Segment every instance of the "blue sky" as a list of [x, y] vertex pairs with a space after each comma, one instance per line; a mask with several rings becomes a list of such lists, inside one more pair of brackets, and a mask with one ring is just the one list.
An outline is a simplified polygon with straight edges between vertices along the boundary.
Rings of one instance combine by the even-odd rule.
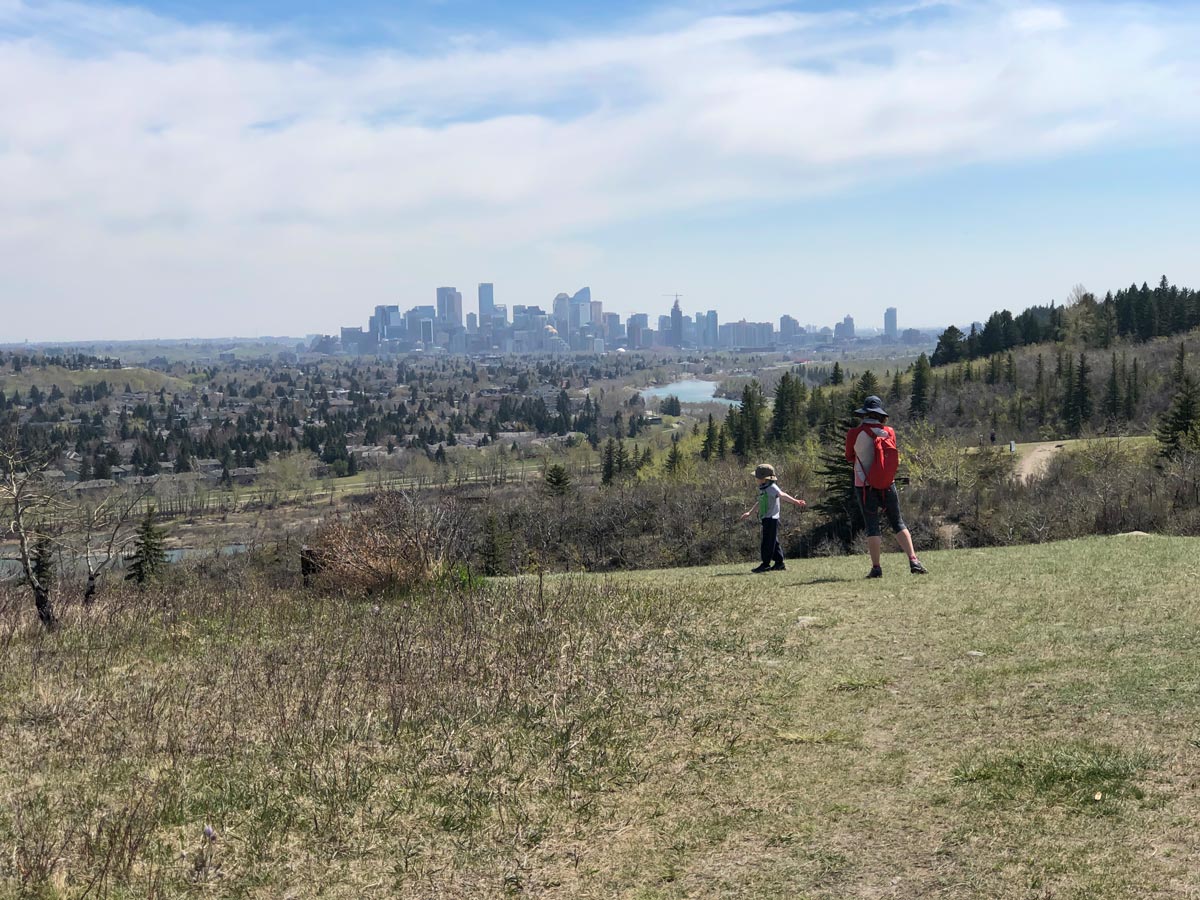
[[497, 302], [548, 304], [555, 293], [588, 284], [610, 312], [665, 312], [664, 293], [681, 292], [687, 311], [717, 309], [723, 319], [777, 320], [784, 312], [822, 326], [851, 313], [861, 324], [880, 325], [885, 306], [899, 306], [902, 326], [970, 322], [998, 309], [1063, 298], [1079, 283], [1098, 292], [1161, 276], [1200, 287], [1194, 223], [1200, 197], [1200, 5], [1047, 3], [1006, 0], [898, 3], [525, 3], [441, 2], [320, 4], [174, 1], [138, 4], [0, 1], [0, 342], [327, 332], [362, 321], [375, 303], [426, 304], [437, 286], [495, 281]]

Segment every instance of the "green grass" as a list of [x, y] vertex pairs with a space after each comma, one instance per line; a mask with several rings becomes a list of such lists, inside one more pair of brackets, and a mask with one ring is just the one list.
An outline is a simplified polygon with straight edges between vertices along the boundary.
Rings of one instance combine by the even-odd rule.
[[864, 558], [794, 561], [786, 573], [752, 576], [741, 566], [495, 582], [478, 594], [441, 593], [377, 602], [315, 597], [229, 563], [145, 599], [110, 596], [88, 617], [73, 609], [61, 634], [41, 636], [27, 611], [0, 610], [0, 896], [88, 896], [751, 898], [1161, 898], [1185, 896], [1195, 887], [1194, 836], [1200, 824], [1200, 661], [1193, 650], [1200, 614], [1192, 598], [1200, 557], [1194, 538], [1117, 537], [1041, 546], [928, 554], [929, 577], [909, 576], [897, 556], [884, 558], [885, 579], [866, 582]]

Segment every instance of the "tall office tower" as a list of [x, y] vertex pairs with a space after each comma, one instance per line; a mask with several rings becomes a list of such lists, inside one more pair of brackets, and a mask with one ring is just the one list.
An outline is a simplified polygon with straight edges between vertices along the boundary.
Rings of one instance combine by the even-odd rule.
[[676, 297], [670, 316], [671, 331], [670, 332], [671, 336], [670, 345], [677, 348], [682, 348], [684, 344], [683, 337], [683, 317], [678, 297]]
[[648, 315], [643, 313], [632, 314], [628, 317], [626, 326], [629, 350], [638, 349], [643, 346], [643, 336], [648, 328]]
[[560, 334], [566, 334], [568, 330], [570, 322], [570, 310], [571, 300], [570, 295], [564, 293], [560, 293], [555, 296], [552, 305], [552, 309], [551, 313], [554, 327], [558, 330]]
[[854, 320], [850, 315], [846, 315], [843, 320], [843, 333], [846, 338], [851, 339], [855, 338], [855, 324]]
[[668, 346], [671, 337], [672, 329], [671, 315], [660, 315], [658, 318], [658, 324], [657, 331], [660, 338], [659, 343], [661, 344], [665, 342]]
[[780, 319], [779, 333], [781, 341], [785, 343], [793, 341], [799, 335], [799, 324], [797, 320], [789, 315], [783, 315]]
[[435, 307], [431, 305], [422, 305], [411, 308], [404, 315], [406, 329], [409, 339], [415, 341], [423, 340], [421, 329], [421, 321], [425, 319], [433, 320], [437, 315]]
[[706, 320], [705, 336], [706, 345], [710, 347], [715, 347], [719, 346], [719, 330], [718, 315], [715, 310], [711, 310], [707, 313]]
[[884, 321], [884, 328], [885, 338], [889, 341], [894, 341], [898, 338], [897, 315], [897, 309], [894, 307], [890, 307], [885, 310]]
[[569, 300], [568, 330], [569, 334], [573, 335], [578, 332], [580, 328], [591, 323], [592, 301], [589, 287], [584, 287], [574, 294]]
[[594, 300], [590, 302], [590, 322], [598, 326], [603, 320], [603, 302]]
[[468, 334], [475, 334], [478, 330], [478, 323], [479, 319], [476, 313], [472, 312], [467, 314], [466, 319], [466, 327]]
[[494, 287], [493, 283], [479, 283], [478, 288], [478, 299], [479, 321], [485, 324], [489, 321], [494, 312]]
[[612, 342], [624, 337], [624, 330], [621, 324], [619, 315], [615, 313], [605, 313], [602, 320], [603, 324], [603, 332], [606, 340]]
[[461, 326], [463, 323], [462, 294], [453, 287], [438, 287], [437, 292], [437, 318], [443, 322]]

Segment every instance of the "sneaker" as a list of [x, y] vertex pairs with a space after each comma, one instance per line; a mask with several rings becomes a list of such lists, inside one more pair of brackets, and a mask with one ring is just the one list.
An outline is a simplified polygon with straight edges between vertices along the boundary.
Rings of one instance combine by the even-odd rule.
[[770, 565], [766, 564], [761, 564], [755, 568], [751, 570], [751, 573], [758, 574], [767, 572], [771, 570]]
[[771, 566], [770, 571], [786, 571], [786, 565], [783, 563], [777, 563]]
[[880, 566], [873, 566], [868, 574], [866, 578], [870, 579], [875, 578], [882, 578], [883, 576], [882, 570]]
[[910, 573], [912, 574], [923, 575], [928, 574], [928, 571], [919, 560], [914, 558], [910, 560]]

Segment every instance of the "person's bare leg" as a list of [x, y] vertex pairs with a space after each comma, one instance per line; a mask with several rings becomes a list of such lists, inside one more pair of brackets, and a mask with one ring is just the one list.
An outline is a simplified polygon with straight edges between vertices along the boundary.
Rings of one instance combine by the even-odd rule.
[[910, 531], [906, 528], [896, 534], [896, 539], [898, 544], [910, 560], [916, 557], [915, 551]]
[[[873, 568], [881, 566], [881, 537], [877, 536], [872, 536], [868, 538], [868, 548]], [[911, 538], [908, 545], [911, 547]]]

